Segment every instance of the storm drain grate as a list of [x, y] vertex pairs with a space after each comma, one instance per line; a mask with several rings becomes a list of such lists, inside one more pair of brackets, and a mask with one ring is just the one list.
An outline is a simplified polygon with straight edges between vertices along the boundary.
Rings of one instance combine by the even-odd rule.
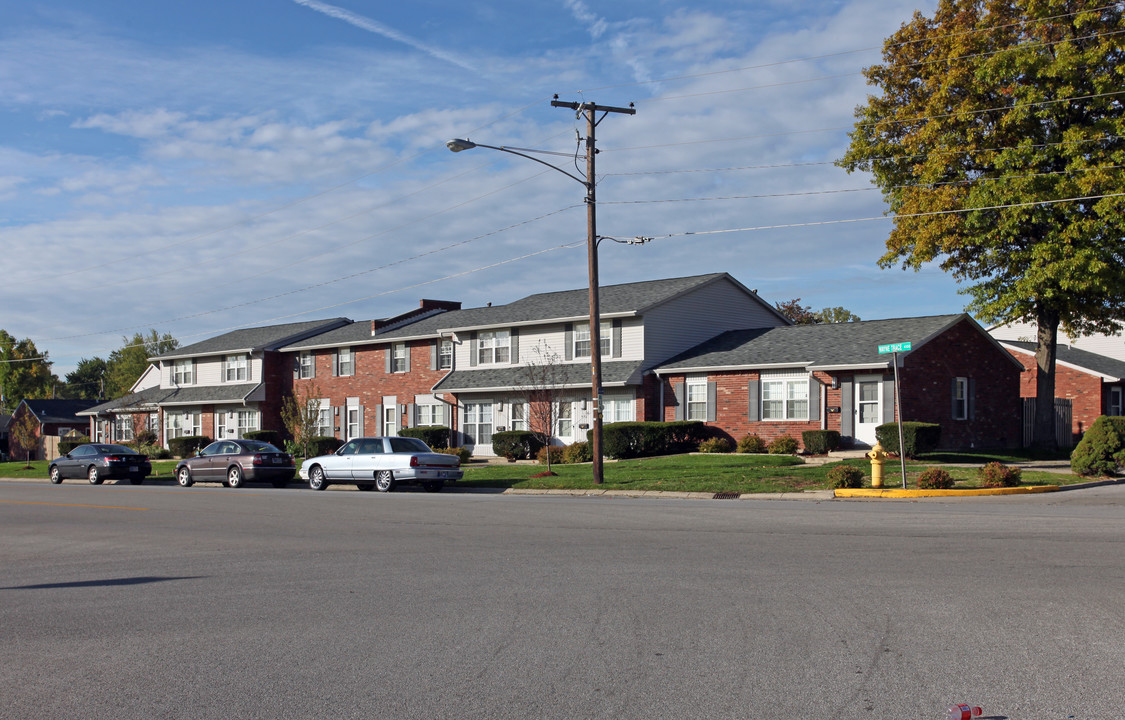
[[735, 492], [720, 492], [714, 494], [713, 499], [720, 500], [739, 499], [740, 494]]

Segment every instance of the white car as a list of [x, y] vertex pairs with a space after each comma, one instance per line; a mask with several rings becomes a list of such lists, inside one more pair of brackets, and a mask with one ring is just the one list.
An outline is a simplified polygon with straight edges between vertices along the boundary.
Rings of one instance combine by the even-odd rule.
[[408, 437], [367, 437], [351, 439], [333, 454], [309, 458], [302, 463], [298, 472], [300, 478], [308, 481], [312, 490], [323, 490], [333, 482], [355, 484], [362, 492], [375, 488], [382, 492], [388, 492], [398, 483], [420, 484], [426, 490], [432, 492], [440, 491], [446, 481], [460, 480], [463, 476], [459, 456], [435, 453], [421, 440]]

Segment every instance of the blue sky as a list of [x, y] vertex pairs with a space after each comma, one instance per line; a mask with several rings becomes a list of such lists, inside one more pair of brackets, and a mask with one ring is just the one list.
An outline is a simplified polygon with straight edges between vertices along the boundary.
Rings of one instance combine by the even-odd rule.
[[[843, 154], [854, 109], [869, 91], [859, 71], [878, 61], [882, 40], [918, 10], [930, 14], [934, 3], [862, 0], [800, 2], [575, 0], [373, 2], [369, 0], [255, 0], [161, 3], [0, 0], [0, 327], [48, 352], [61, 378], [81, 357], [106, 356], [128, 336], [154, 328], [187, 344], [238, 327], [342, 316], [362, 321], [415, 308], [422, 297], [499, 304], [536, 292], [586, 287], [583, 186], [538, 164], [484, 149], [452, 155], [443, 145], [450, 137], [572, 154], [585, 125], [549, 99], [637, 106], [636, 116], [610, 115], [598, 126], [598, 232], [609, 237], [654, 237], [642, 246], [602, 241], [599, 266], [603, 285], [725, 270], [772, 302], [798, 298], [812, 307], [844, 306], [865, 319], [959, 312], [967, 300], [937, 267], [918, 272], [877, 268], [890, 226], [880, 194], [865, 175], [848, 175], [831, 164]], [[569, 157], [545, 155], [544, 159], [574, 170]]]

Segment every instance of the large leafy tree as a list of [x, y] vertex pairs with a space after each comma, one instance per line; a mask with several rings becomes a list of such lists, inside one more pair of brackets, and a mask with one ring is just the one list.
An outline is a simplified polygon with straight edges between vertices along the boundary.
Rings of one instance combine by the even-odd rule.
[[932, 19], [919, 13], [884, 43], [883, 62], [864, 71], [869, 82], [882, 92], [859, 107], [849, 149], [839, 164], [847, 169], [871, 171], [895, 218], [881, 265], [918, 269], [935, 260], [958, 280], [971, 298], [969, 309], [987, 322], [1032, 321], [1038, 325], [1036, 445], [1054, 447], [1053, 408], [1056, 344], [1059, 325], [1076, 334], [1118, 331], [1125, 306], [1125, 248], [1123, 244], [1125, 165], [1125, 39], [1121, 3], [1081, 0], [941, 0]]
[[179, 345], [177, 340], [170, 334], [159, 335], [153, 328], [147, 334], [137, 333], [131, 338], [123, 338], [124, 345], [111, 353], [107, 362], [106, 375], [106, 396], [111, 399], [124, 396], [149, 366], [149, 358], [175, 350]]
[[51, 398], [58, 380], [51, 370], [51, 363], [46, 352], [41, 353], [30, 339], [19, 340], [0, 328], [0, 393], [3, 397], [6, 410], [11, 413], [21, 400]]
[[67, 398], [87, 400], [97, 400], [102, 398], [104, 393], [107, 362], [101, 358], [80, 358], [74, 370], [66, 374], [63, 390]]

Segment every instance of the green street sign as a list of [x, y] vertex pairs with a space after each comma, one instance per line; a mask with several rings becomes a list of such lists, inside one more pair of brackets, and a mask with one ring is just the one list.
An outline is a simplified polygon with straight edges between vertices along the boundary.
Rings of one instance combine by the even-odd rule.
[[878, 351], [880, 354], [911, 351], [911, 342], [903, 342], [899, 343], [878, 346]]

